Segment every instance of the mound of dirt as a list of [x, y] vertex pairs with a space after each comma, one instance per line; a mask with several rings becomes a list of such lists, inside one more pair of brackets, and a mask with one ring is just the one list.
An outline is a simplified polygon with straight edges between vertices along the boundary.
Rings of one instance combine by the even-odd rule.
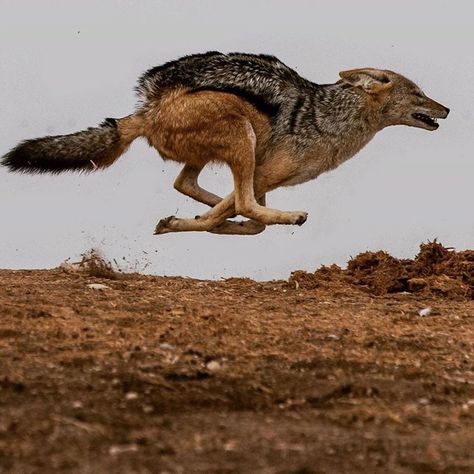
[[381, 295], [400, 292], [422, 293], [453, 298], [461, 298], [474, 299], [474, 250], [468, 250], [457, 252], [442, 245], [436, 241], [421, 244], [419, 254], [413, 259], [398, 259], [383, 251], [371, 252], [364, 252], [349, 261], [346, 269], [342, 269], [336, 265], [328, 267], [324, 266], [313, 273], [298, 271], [292, 273], [288, 282], [302, 288], [309, 289], [350, 285], [361, 289], [375, 295]]

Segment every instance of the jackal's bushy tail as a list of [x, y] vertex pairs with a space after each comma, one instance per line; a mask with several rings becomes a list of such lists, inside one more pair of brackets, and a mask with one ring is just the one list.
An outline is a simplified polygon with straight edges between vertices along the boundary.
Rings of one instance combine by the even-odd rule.
[[1, 159], [1, 163], [12, 171], [30, 173], [58, 173], [70, 170], [78, 170], [91, 171], [109, 166], [127, 149], [130, 144], [141, 133], [131, 130], [130, 126], [125, 126], [125, 134], [118, 122], [127, 121], [129, 117], [122, 119], [107, 119], [97, 127], [92, 127], [82, 131], [66, 135], [51, 136], [23, 141]]

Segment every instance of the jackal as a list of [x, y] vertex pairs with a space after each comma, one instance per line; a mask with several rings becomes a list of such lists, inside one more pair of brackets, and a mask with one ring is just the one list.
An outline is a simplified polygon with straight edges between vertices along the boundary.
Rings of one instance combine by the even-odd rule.
[[[405, 125], [431, 130], [438, 129], [437, 118], [447, 118], [449, 109], [426, 96], [416, 84], [394, 71], [369, 68], [347, 70], [339, 73], [340, 79], [333, 84], [319, 85], [304, 78], [274, 56], [233, 53], [208, 52], [184, 57], [149, 70], [139, 79], [137, 90], [140, 102], [135, 113], [120, 119], [106, 119], [100, 126], [68, 135], [52, 136], [24, 141], [3, 157], [2, 164], [13, 171], [40, 173], [57, 173], [68, 170], [91, 171], [109, 166], [125, 151], [134, 139], [144, 136], [163, 158], [185, 164], [173, 185], [177, 191], [211, 207], [209, 211], [192, 219], [180, 219], [173, 216], [161, 220], [156, 227], [155, 234], [183, 231], [206, 231], [214, 233], [250, 235], [262, 232], [270, 224], [304, 224], [307, 212], [275, 210], [265, 206], [265, 194], [278, 187], [295, 185], [315, 178], [324, 172], [333, 169], [356, 154], [383, 128], [393, 125]], [[234, 191], [223, 199], [199, 186], [198, 177], [202, 169], [210, 162], [223, 162], [229, 166], [233, 176]], [[238, 222], [228, 219], [237, 215], [247, 217], [245, 221]]]

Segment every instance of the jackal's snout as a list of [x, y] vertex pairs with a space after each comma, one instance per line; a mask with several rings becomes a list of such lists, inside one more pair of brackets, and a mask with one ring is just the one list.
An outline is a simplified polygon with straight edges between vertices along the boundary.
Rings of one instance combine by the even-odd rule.
[[[394, 80], [397, 84], [389, 98], [390, 104], [391, 125], [392, 124], [403, 124], [431, 131], [439, 129], [438, 119], [446, 119], [450, 111], [449, 108], [427, 96], [416, 84], [402, 76], [396, 75]], [[399, 119], [397, 123], [397, 115]]]
[[436, 130], [439, 126], [437, 119], [446, 119], [450, 111], [449, 108], [441, 104], [426, 96], [424, 96], [423, 101], [415, 106], [415, 111], [412, 112], [411, 117], [414, 122], [412, 125], [420, 128], [424, 128], [430, 130]]

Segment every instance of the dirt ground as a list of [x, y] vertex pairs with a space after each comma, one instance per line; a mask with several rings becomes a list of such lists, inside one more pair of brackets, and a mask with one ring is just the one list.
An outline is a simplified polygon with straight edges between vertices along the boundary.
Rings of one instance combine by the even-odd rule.
[[80, 265], [69, 264], [51, 271], [0, 271], [0, 472], [9, 473], [349, 473], [474, 473], [474, 251], [451, 252], [435, 242], [424, 246], [415, 260], [397, 260], [382, 252], [360, 254], [343, 270], [335, 266], [312, 273], [295, 272], [288, 281], [256, 282], [244, 278], [202, 282], [194, 279], [119, 274], [87, 257]]

